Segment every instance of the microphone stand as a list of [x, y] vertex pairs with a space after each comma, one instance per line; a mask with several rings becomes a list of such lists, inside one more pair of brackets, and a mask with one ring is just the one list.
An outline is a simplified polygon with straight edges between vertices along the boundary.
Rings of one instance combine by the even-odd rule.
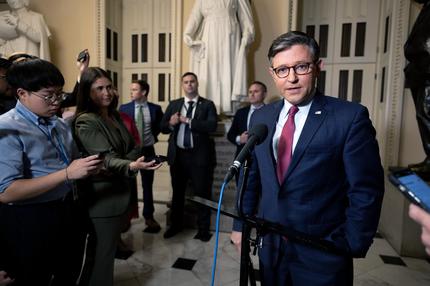
[[[240, 269], [240, 286], [248, 286], [248, 276], [250, 281], [251, 286], [256, 286], [256, 281], [255, 276], [254, 269], [250, 255], [250, 245], [251, 243], [255, 245], [255, 241], [250, 238], [251, 231], [252, 227], [247, 221], [243, 212], [242, 203], [247, 183], [249, 172], [249, 168], [251, 164], [251, 157], [252, 156], [248, 155], [244, 162], [243, 169], [243, 177], [241, 185], [239, 189], [237, 208], [239, 216], [243, 221], [242, 226], [241, 248]], [[255, 250], [254, 253], [255, 256]]]

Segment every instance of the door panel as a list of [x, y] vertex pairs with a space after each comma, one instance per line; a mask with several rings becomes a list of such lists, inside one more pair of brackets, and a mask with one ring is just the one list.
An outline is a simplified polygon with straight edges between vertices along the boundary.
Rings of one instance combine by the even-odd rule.
[[309, 33], [314, 33], [314, 37], [319, 43], [324, 64], [322, 69], [325, 73], [325, 82], [318, 84], [324, 86], [325, 94], [346, 99], [346, 100], [359, 102], [367, 107], [372, 116], [375, 102], [375, 80], [378, 37], [379, 15], [381, 0], [303, 0], [302, 11], [303, 16], [302, 31]]
[[[169, 88], [171, 88], [172, 50], [172, 19], [171, 10], [172, 0], [123, 0], [124, 14], [123, 20], [124, 34], [123, 44], [124, 48], [124, 61], [123, 68], [124, 72], [123, 85], [123, 94], [129, 94], [129, 88], [130, 82], [134, 79], [146, 79], [151, 87], [149, 97], [149, 101], [159, 104], [166, 109], [170, 97]], [[130, 98], [124, 97], [123, 102], [128, 102]]]

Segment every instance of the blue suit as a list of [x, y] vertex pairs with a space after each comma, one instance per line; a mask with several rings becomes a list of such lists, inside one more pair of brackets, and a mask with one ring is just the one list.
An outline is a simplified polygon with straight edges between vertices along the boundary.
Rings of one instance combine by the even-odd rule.
[[[148, 219], [153, 218], [154, 209], [153, 198], [153, 191], [152, 189], [154, 177], [154, 171], [150, 170], [141, 170], [141, 174], [143, 191], [143, 195], [144, 205], [143, 214], [144, 218]], [[150, 113], [151, 121], [151, 130], [153, 137], [154, 135], [155, 142], [159, 142], [157, 136], [158, 136], [160, 132], [160, 125], [163, 114], [161, 106], [148, 102], [147, 102]], [[130, 102], [119, 107], [119, 111], [125, 113], [135, 121], [135, 101]], [[153, 145], [143, 147], [143, 155], [147, 157], [155, 155], [155, 150]]]
[[[374, 129], [371, 123], [367, 109], [361, 105], [344, 101], [317, 93], [314, 98], [307, 118], [293, 154], [292, 160], [282, 185], [278, 183], [272, 145], [272, 141], [276, 128], [276, 122], [284, 104], [283, 100], [267, 105], [254, 113], [250, 125], [267, 124], [269, 133], [266, 139], [255, 148], [243, 204], [245, 213], [259, 217], [329, 241], [346, 254], [342, 256], [333, 254], [288, 241], [276, 234], [266, 234], [263, 239], [263, 245], [259, 252], [265, 285], [284, 285], [290, 283], [294, 285], [352, 285], [353, 274], [352, 267], [352, 257], [364, 257], [373, 240], [378, 224], [384, 189], [384, 178]], [[233, 228], [240, 231], [238, 223]]]

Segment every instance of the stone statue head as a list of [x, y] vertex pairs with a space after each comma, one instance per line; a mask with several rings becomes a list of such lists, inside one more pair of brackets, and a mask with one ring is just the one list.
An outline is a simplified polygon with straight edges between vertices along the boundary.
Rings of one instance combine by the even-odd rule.
[[7, 2], [10, 8], [14, 10], [17, 9], [23, 8], [24, 7], [28, 7], [30, 2], [30, 0], [7, 0]]

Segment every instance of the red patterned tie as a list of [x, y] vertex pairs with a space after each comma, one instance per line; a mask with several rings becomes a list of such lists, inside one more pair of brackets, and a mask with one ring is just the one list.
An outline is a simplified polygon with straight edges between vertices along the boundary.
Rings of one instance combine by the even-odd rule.
[[290, 107], [288, 114], [288, 118], [284, 126], [278, 143], [277, 170], [277, 175], [280, 186], [284, 179], [290, 163], [291, 162], [292, 154], [293, 139], [295, 128], [294, 116], [299, 110], [297, 106], [294, 105]]

